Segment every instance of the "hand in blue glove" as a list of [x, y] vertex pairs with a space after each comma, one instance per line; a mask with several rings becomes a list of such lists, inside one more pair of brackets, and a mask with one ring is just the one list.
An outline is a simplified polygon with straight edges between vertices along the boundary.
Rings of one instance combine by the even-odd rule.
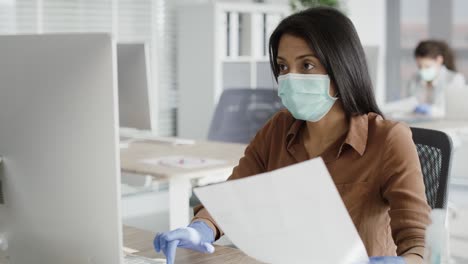
[[181, 228], [160, 234], [157, 234], [154, 240], [154, 246], [156, 251], [158, 252], [162, 251], [166, 257], [167, 261], [167, 264], [173, 264], [175, 259], [176, 251], [177, 247], [185, 248], [205, 253], [213, 253], [215, 249], [212, 244], [214, 241], [214, 234], [211, 228], [205, 223], [201, 221], [196, 221], [185, 228]]
[[371, 257], [369, 260], [369, 264], [404, 264], [406, 263], [403, 257], [387, 256], [381, 256], [377, 257]]
[[419, 104], [414, 110], [414, 112], [420, 114], [424, 114], [426, 115], [431, 113], [431, 106], [428, 104]]

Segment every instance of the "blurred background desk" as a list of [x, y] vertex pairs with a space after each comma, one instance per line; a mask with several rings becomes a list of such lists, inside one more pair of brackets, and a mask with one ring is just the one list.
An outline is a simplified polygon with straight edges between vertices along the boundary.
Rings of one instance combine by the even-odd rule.
[[[142, 175], [142, 176], [149, 175], [156, 180], [169, 182], [169, 228], [171, 229], [188, 225], [190, 216], [189, 200], [192, 193], [192, 181], [196, 180], [198, 185], [225, 180], [231, 174], [233, 167], [237, 165], [239, 160], [243, 155], [246, 145], [242, 144], [237, 144], [216, 142], [198, 141], [191, 144], [175, 144], [167, 141], [147, 140], [138, 140], [129, 143], [127, 147], [121, 148], [121, 169], [123, 174]], [[143, 162], [148, 160], [155, 161], [169, 157], [177, 157], [175, 156], [197, 158], [201, 159], [222, 161], [222, 163], [203, 166], [195, 168], [186, 168], [162, 164], [157, 162], [153, 163]], [[176, 138], [173, 142], [177, 142]]]

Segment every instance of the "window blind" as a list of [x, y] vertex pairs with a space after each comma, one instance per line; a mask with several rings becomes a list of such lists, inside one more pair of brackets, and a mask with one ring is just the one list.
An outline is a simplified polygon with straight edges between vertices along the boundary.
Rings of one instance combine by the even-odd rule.
[[177, 94], [175, 78], [175, 49], [174, 12], [175, 4], [169, 0], [147, 0], [143, 1], [127, 0], [0, 0], [0, 34], [41, 33], [76, 32], [111, 32], [118, 42], [144, 42], [148, 46], [151, 74], [151, 78], [152, 114], [153, 121], [157, 133], [163, 136], [175, 135], [175, 124], [177, 101]]

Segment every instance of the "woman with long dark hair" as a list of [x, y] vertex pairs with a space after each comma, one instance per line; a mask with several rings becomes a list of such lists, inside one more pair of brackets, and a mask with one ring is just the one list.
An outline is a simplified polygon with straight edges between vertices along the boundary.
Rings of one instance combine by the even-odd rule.
[[418, 44], [414, 52], [414, 56], [419, 70], [417, 74], [413, 75], [408, 85], [409, 96], [414, 96], [418, 104], [414, 110], [416, 113], [434, 116], [435, 117], [442, 117], [445, 115], [446, 101], [445, 103], [446, 93], [459, 88], [464, 88], [465, 84], [465, 80], [464, 76], [456, 71], [455, 60], [453, 52], [446, 42], [435, 40], [425, 40]]
[[[279, 112], [260, 130], [245, 150], [245, 154], [233, 171], [229, 181], [277, 169], [320, 156], [328, 169], [373, 263], [423, 263], [425, 229], [429, 222], [430, 208], [427, 203], [420, 165], [410, 129], [404, 124], [384, 119], [376, 103], [363, 49], [352, 22], [338, 10], [327, 8], [312, 8], [286, 17], [272, 33], [269, 44], [271, 68], [279, 84], [278, 93], [287, 109]], [[218, 226], [206, 209], [201, 206], [195, 209], [195, 216], [190, 226], [156, 235], [154, 242], [156, 251], [163, 251], [170, 264], [174, 261], [176, 247], [182, 247], [208, 253], [214, 252], [213, 241], [223, 235], [222, 227]], [[311, 209], [316, 201], [311, 201]], [[312, 171], [309, 176], [315, 177]], [[313, 258], [313, 247], [310, 254]]]

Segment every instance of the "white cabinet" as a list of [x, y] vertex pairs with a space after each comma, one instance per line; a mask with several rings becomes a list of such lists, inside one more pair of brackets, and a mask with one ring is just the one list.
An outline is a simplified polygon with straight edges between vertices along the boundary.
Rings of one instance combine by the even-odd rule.
[[271, 73], [268, 56], [268, 43], [270, 35], [280, 21], [289, 14], [289, 5], [283, 5], [248, 3], [214, 3], [180, 6], [177, 13], [178, 40], [177, 67], [179, 98], [177, 135], [186, 138], [203, 139], [207, 137], [210, 122], [220, 95], [224, 89], [247, 88], [276, 88], [276, 84]]

